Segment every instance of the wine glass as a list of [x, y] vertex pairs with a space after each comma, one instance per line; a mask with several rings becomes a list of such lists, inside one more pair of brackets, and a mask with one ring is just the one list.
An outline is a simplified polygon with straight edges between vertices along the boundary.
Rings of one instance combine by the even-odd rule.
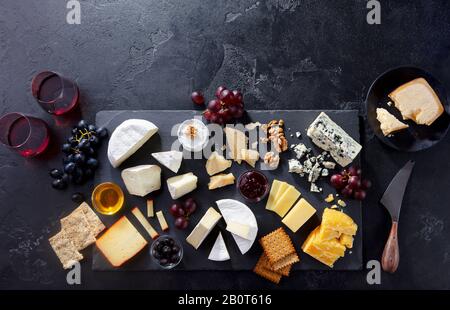
[[46, 123], [42, 120], [38, 118], [22, 114], [17, 112], [13, 112], [0, 117], [0, 143], [17, 152], [24, 157], [33, 157], [45, 151], [49, 143], [49, 131]]
[[79, 89], [75, 82], [72, 81], [53, 71], [42, 71], [33, 78], [31, 85], [33, 96], [44, 110], [50, 114], [59, 115], [65, 114], [74, 108], [78, 104], [79, 98]]

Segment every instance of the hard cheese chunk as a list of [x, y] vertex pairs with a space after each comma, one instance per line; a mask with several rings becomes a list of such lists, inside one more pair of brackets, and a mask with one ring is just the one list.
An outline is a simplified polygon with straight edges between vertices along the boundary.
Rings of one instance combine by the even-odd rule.
[[251, 240], [250, 233], [250, 227], [247, 225], [233, 221], [231, 221], [227, 223], [227, 225], [226, 230], [236, 235], [248, 240]]
[[132, 155], [146, 142], [158, 131], [158, 128], [151, 122], [141, 119], [129, 119], [120, 124], [113, 132], [109, 140], [107, 153], [109, 161], [114, 168], [118, 167], [120, 164]]
[[266, 205], [266, 209], [269, 210], [273, 210], [274, 207], [277, 201], [281, 196], [289, 187], [290, 186], [288, 183], [277, 180], [274, 180], [272, 184], [271, 191], [270, 191], [268, 200]]
[[401, 113], [404, 119], [410, 119], [418, 124], [425, 125], [430, 125], [445, 111], [439, 98], [433, 89], [425, 79], [421, 78], [417, 78], [399, 87], [389, 94], [389, 96], [394, 102], [395, 106]]
[[259, 152], [255, 150], [247, 149], [242, 149], [241, 152], [241, 158], [254, 168], [256, 163], [259, 159]]
[[96, 242], [96, 244], [99, 249], [107, 259], [114, 267], [118, 267], [141, 251], [147, 244], [147, 242], [125, 216], [123, 216], [100, 237]]
[[206, 168], [208, 175], [212, 176], [227, 169], [232, 166], [232, 162], [231, 160], [227, 160], [221, 155], [214, 151], [210, 156], [207, 161], [206, 164]]
[[130, 194], [142, 197], [152, 192], [160, 189], [161, 185], [161, 168], [156, 165], [140, 165], [134, 167], [128, 168], [123, 170], [121, 174], [122, 178], [127, 189]]
[[339, 242], [346, 247], [350, 249], [353, 247], [353, 243], [354, 239], [353, 236], [345, 234], [342, 234], [339, 239]]
[[156, 239], [159, 235], [156, 231], [147, 220], [142, 213], [137, 207], [136, 207], [132, 209], [132, 212], [136, 218], [137, 218], [140, 223], [146, 230], [151, 237], [152, 239]]
[[210, 207], [205, 214], [186, 239], [186, 241], [190, 244], [196, 249], [199, 247], [204, 240], [220, 219], [222, 217], [214, 208]]
[[317, 237], [320, 226], [313, 230], [310, 234], [302, 246], [303, 251], [324, 264], [332, 268], [334, 264], [340, 256], [336, 254], [325, 252], [320, 248], [316, 245], [321, 242], [317, 240]]
[[210, 179], [210, 181], [208, 185], [208, 189], [211, 190], [229, 185], [233, 184], [235, 180], [235, 178], [233, 174], [231, 173], [227, 174], [221, 174], [213, 176]]
[[351, 137], [326, 114], [322, 111], [309, 127], [307, 131], [307, 134], [317, 146], [330, 153], [334, 160], [343, 167], [345, 167], [353, 161], [362, 149], [361, 145], [358, 143]]
[[168, 188], [171, 195], [172, 199], [177, 199], [182, 196], [194, 190], [197, 186], [197, 182], [198, 178], [191, 172], [185, 174], [169, 178], [167, 181]]
[[181, 165], [183, 154], [182, 152], [178, 151], [165, 151], [167, 152], [163, 152], [153, 153], [151, 154], [158, 162], [166, 167], [175, 173], [177, 173]]
[[165, 218], [162, 212], [163, 211], [157, 211], [156, 214], [158, 221], [162, 230], [165, 231], [169, 229], [169, 227]]
[[381, 108], [377, 108], [376, 111], [377, 115], [377, 119], [380, 123], [380, 128], [384, 135], [386, 136], [392, 133], [393, 132], [401, 130], [409, 127], [408, 125], [398, 120], [395, 116], [390, 113], [385, 109]]
[[297, 190], [296, 190], [294, 186], [289, 185], [289, 187], [281, 196], [277, 201], [275, 205], [272, 210], [273, 211], [279, 215], [280, 217], [284, 217], [289, 210], [295, 202], [299, 197], [301, 193]]
[[225, 127], [224, 130], [226, 137], [228, 150], [230, 151], [229, 154], [230, 158], [231, 158], [240, 164], [242, 160], [241, 150], [243, 149], [247, 149], [248, 138], [246, 136], [244, 132], [234, 128], [229, 127]]
[[305, 199], [301, 198], [283, 219], [282, 222], [295, 233], [302, 226], [316, 213], [316, 209], [308, 203]]
[[355, 235], [357, 230], [357, 225], [350, 216], [340, 211], [334, 209], [326, 208], [324, 211], [322, 218], [321, 231], [320, 229], [319, 237], [323, 240], [328, 240], [334, 238], [339, 238], [341, 234]]

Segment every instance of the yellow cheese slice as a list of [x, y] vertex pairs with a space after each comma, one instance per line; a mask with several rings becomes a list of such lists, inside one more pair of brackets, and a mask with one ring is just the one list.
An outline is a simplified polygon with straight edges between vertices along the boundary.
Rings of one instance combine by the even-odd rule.
[[277, 180], [275, 179], [272, 183], [271, 189], [269, 193], [268, 199], [266, 205], [266, 209], [271, 210], [275, 204], [276, 200], [277, 197], [280, 190], [280, 189], [286, 187], [287, 189], [288, 184], [279, 180]]
[[289, 210], [298, 198], [300, 195], [300, 191], [296, 190], [294, 186], [289, 185], [289, 187], [281, 196], [276, 202], [276, 203], [272, 210], [273, 211], [279, 215], [280, 217], [284, 217]]
[[283, 219], [282, 222], [295, 233], [302, 226], [316, 213], [316, 209], [303, 198], [301, 198]]

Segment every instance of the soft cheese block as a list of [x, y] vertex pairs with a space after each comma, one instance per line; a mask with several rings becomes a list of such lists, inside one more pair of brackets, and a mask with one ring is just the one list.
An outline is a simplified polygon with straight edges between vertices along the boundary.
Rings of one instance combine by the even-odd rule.
[[308, 128], [307, 134], [311, 139], [314, 144], [326, 151], [330, 152], [330, 154], [337, 163], [343, 167], [347, 166], [354, 160], [363, 147], [351, 137], [326, 114], [322, 111], [319, 115]]
[[181, 165], [183, 156], [183, 153], [179, 151], [168, 151], [164, 152], [159, 152], [150, 154], [158, 161], [158, 162], [166, 167], [175, 173], [177, 173]]
[[316, 213], [316, 209], [303, 198], [301, 198], [283, 219], [282, 221], [291, 231], [296, 232]]
[[208, 257], [209, 260], [216, 261], [226, 261], [230, 259], [230, 256], [228, 250], [227, 250], [225, 242], [221, 233], [220, 231], [219, 234], [214, 244]]
[[380, 128], [384, 135], [387, 136], [396, 131], [398, 131], [409, 127], [408, 125], [398, 120], [395, 116], [390, 113], [385, 109], [381, 108], [377, 108], [376, 111], [377, 115], [377, 119], [380, 123]]
[[389, 94], [389, 96], [394, 103], [396, 108], [400, 111], [404, 120], [410, 119], [421, 125], [430, 125], [444, 112], [444, 108], [439, 98], [433, 89], [425, 79], [421, 78], [417, 78], [407, 83], [402, 85]]
[[125, 216], [123, 216], [100, 237], [96, 242], [97, 247], [114, 267], [118, 267], [141, 251], [148, 243]]
[[123, 162], [132, 155], [146, 142], [158, 131], [158, 128], [151, 122], [141, 119], [129, 119], [120, 124], [113, 132], [109, 140], [107, 153], [109, 161], [114, 168], [118, 167]]
[[191, 172], [185, 174], [169, 178], [167, 181], [168, 188], [171, 196], [174, 200], [196, 189], [197, 185], [198, 178]]
[[121, 174], [122, 178], [127, 189], [130, 194], [140, 196], [142, 197], [152, 192], [160, 189], [161, 185], [161, 168], [156, 165], [141, 165], [129, 168], [123, 170]]
[[185, 240], [196, 249], [201, 245], [204, 240], [214, 227], [220, 219], [222, 217], [214, 208], [210, 207], [204, 215], [199, 222], [194, 228], [190, 234]]
[[215, 151], [210, 155], [210, 156], [207, 161], [205, 166], [207, 171], [208, 175], [212, 176], [227, 169], [232, 166], [232, 162], [231, 160], [227, 160], [221, 155]]

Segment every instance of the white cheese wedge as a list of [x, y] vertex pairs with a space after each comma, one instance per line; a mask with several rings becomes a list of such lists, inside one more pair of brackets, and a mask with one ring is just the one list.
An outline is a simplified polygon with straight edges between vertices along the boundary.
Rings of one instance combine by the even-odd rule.
[[109, 161], [114, 168], [118, 167], [123, 162], [133, 154], [146, 142], [158, 131], [158, 127], [151, 122], [141, 119], [129, 119], [120, 124], [113, 132], [109, 140], [107, 153]]
[[199, 247], [211, 231], [220, 219], [222, 217], [214, 208], [210, 207], [186, 239], [186, 241], [196, 249]]
[[444, 112], [444, 108], [439, 98], [433, 89], [425, 79], [421, 78], [417, 78], [399, 87], [388, 95], [394, 102], [395, 106], [401, 113], [404, 120], [410, 119], [418, 124], [425, 125], [430, 125]]
[[249, 226], [245, 224], [233, 221], [231, 221], [227, 223], [227, 225], [226, 230], [236, 235], [245, 239], [250, 240], [250, 233], [251, 229], [250, 226]]
[[242, 237], [232, 233], [232, 235], [238, 246], [242, 254], [247, 253], [252, 246], [256, 238], [258, 230], [258, 227], [256, 219], [252, 211], [244, 204], [236, 200], [230, 199], [225, 199], [216, 201], [218, 207], [227, 224], [233, 222], [244, 223], [250, 227], [250, 231], [248, 235], [248, 239]]
[[221, 155], [215, 151], [210, 155], [210, 156], [207, 161], [205, 166], [207, 171], [208, 175], [212, 176], [213, 175], [223, 171], [227, 169], [232, 166], [232, 162], [231, 160], [227, 160]]
[[172, 177], [167, 180], [168, 189], [172, 198], [174, 200], [194, 190], [197, 186], [197, 182], [198, 178], [191, 172], [185, 174], [177, 176]]
[[245, 134], [245, 133], [239, 130], [229, 127], [225, 127], [224, 130], [226, 136], [227, 144], [227, 149], [230, 150], [229, 157], [234, 160], [240, 164], [242, 160], [241, 151], [243, 149], [247, 149], [248, 139]]
[[142, 197], [152, 192], [160, 189], [161, 185], [161, 168], [156, 165], [140, 165], [134, 167], [128, 168], [123, 170], [121, 174], [122, 178], [127, 189], [130, 194]]
[[153, 153], [151, 154], [158, 162], [169, 169], [175, 173], [177, 173], [181, 165], [183, 154], [182, 152], [178, 151], [165, 151], [167, 152], [163, 152]]
[[377, 119], [380, 123], [380, 128], [384, 135], [387, 136], [392, 133], [409, 127], [408, 125], [398, 120], [395, 116], [390, 113], [385, 109], [381, 108], [377, 108], [376, 111], [377, 115]]
[[344, 167], [351, 163], [356, 157], [363, 147], [351, 137], [326, 114], [322, 111], [309, 127], [306, 134], [311, 138], [313, 143], [324, 150], [330, 152], [331, 155], [337, 163]]
[[226, 261], [230, 259], [230, 256], [225, 243], [222, 235], [220, 231], [219, 234], [216, 240], [208, 257], [209, 260], [216, 261]]

